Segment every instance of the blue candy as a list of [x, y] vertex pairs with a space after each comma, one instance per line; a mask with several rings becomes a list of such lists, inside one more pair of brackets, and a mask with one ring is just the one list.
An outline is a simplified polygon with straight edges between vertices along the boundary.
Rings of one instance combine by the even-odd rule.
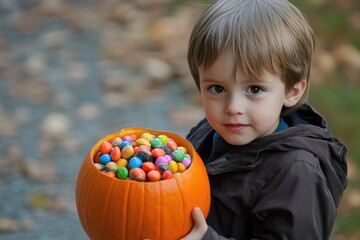
[[110, 154], [102, 154], [99, 159], [101, 164], [105, 165], [109, 162], [111, 161], [111, 157]]
[[141, 158], [137, 157], [133, 157], [129, 160], [129, 164], [128, 164], [130, 169], [133, 168], [141, 168], [142, 162]]

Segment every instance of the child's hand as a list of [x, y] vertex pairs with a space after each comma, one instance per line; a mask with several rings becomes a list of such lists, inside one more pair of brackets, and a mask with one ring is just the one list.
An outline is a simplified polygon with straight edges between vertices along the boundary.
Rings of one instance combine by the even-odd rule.
[[182, 240], [201, 240], [205, 234], [207, 230], [208, 227], [204, 217], [200, 209], [200, 208], [197, 207], [193, 209], [192, 214], [193, 219], [195, 223], [191, 231], [188, 235], [181, 239]]

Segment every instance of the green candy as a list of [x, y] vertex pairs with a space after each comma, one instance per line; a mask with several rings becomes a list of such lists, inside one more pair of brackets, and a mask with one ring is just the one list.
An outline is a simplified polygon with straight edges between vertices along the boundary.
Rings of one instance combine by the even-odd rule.
[[181, 150], [176, 150], [172, 152], [172, 155], [175, 161], [180, 162], [182, 162], [185, 157], [185, 153]]
[[162, 142], [159, 138], [155, 138], [150, 142], [152, 143], [150, 143], [152, 147], [160, 147], [164, 144]]
[[162, 144], [167, 144], [168, 142], [168, 137], [165, 135], [159, 135], [157, 138], [161, 140]]
[[117, 176], [119, 179], [123, 179], [123, 180], [127, 178], [128, 176], [128, 169], [126, 167], [122, 167], [120, 168], [119, 168], [117, 172]]

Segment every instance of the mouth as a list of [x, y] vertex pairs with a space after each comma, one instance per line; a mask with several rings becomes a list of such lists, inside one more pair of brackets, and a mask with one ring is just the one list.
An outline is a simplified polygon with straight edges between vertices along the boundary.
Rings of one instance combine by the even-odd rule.
[[224, 126], [225, 127], [230, 130], [233, 131], [240, 131], [248, 127], [250, 125], [248, 124], [243, 124], [233, 123], [229, 123], [227, 124], [223, 124]]

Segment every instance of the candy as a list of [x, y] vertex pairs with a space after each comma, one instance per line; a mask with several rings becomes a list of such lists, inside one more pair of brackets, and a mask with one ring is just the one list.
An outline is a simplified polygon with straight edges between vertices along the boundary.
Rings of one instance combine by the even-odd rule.
[[98, 163], [94, 163], [95, 167], [99, 170], [102, 171], [103, 170], [105, 166], [102, 164]]
[[133, 155], [134, 154], [134, 150], [132, 146], [126, 146], [122, 148], [121, 153], [122, 157], [126, 159], [130, 159]]
[[119, 137], [115, 137], [108, 141], [102, 142], [93, 157], [95, 167], [106, 175], [123, 180], [131, 180], [143, 182], [146, 181], [151, 181], [151, 182], [170, 179], [185, 171], [192, 164], [191, 156], [187, 153], [187, 149], [182, 146], [178, 146], [174, 140], [164, 135], [155, 136], [145, 132], [139, 138], [135, 135]]
[[123, 158], [121, 158], [118, 162], [117, 160], [117, 164], [118, 168], [125, 167], [127, 167], [128, 163], [128, 160]]
[[141, 167], [146, 173], [152, 170], [155, 170], [156, 168], [155, 164], [151, 162], [144, 162]]
[[173, 161], [168, 162], [170, 163], [168, 164], [171, 171], [171, 172], [176, 173], [178, 169], [178, 167], [177, 162], [176, 162], [172, 160]]
[[173, 173], [169, 170], [166, 170], [162, 175], [162, 177], [164, 180], [173, 178], [174, 177]]
[[130, 179], [142, 182], [145, 181], [146, 177], [146, 174], [143, 169], [139, 168], [133, 168], [131, 169], [130, 169], [129, 173], [129, 177]]
[[119, 137], [117, 137], [113, 138], [110, 142], [111, 143], [113, 147], [120, 147], [120, 145], [122, 141], [123, 140]]
[[152, 142], [150, 141], [154, 138], [152, 134], [148, 133], [143, 133], [141, 136], [141, 138], [145, 139], [149, 142]]
[[154, 158], [158, 158], [165, 155], [166, 154], [164, 150], [160, 148], [156, 148], [152, 150], [151, 153]]
[[105, 170], [115, 172], [117, 172], [118, 168], [117, 164], [114, 162], [111, 161], [109, 162], [105, 165]]
[[132, 142], [132, 140], [133, 140], [131, 136], [127, 135], [125, 136], [123, 136], [122, 139], [123, 141]]
[[146, 150], [139, 150], [141, 151], [137, 151], [136, 156], [140, 158], [141, 159], [143, 160], [141, 161], [148, 162], [152, 162], [153, 160], [153, 156], [151, 152]]
[[119, 147], [115, 146], [116, 147], [113, 147], [110, 153], [110, 154], [112, 161], [117, 162], [121, 157], [121, 152]]
[[135, 142], [137, 146], [144, 145], [150, 148], [151, 147], [150, 142], [143, 138], [138, 138], [140, 139], [135, 140]]
[[158, 138], [155, 138], [150, 142], [152, 147], [161, 147], [163, 145], [162, 141]]
[[138, 157], [132, 157], [129, 161], [129, 167], [130, 169], [135, 168], [140, 168], [142, 164], [142, 160]]
[[112, 146], [110, 142], [104, 141], [106, 142], [101, 143], [100, 148], [99, 146], [99, 151], [103, 154], [110, 153], [112, 149]]
[[175, 161], [180, 162], [182, 162], [185, 157], [185, 155], [183, 151], [179, 149], [180, 150], [176, 150], [172, 152], [172, 157], [173, 157]]
[[122, 167], [120, 168], [119, 168], [117, 172], [117, 176], [119, 179], [123, 179], [123, 180], [127, 178], [128, 176], [128, 169], [126, 167]]
[[177, 150], [178, 148], [178, 147], [174, 140], [170, 138], [168, 138], [168, 140], [167, 147], [168, 147], [173, 151]]
[[109, 162], [111, 161], [111, 156], [108, 154], [104, 154], [100, 156], [100, 163], [104, 165], [105, 165]]
[[120, 147], [123, 148], [126, 146], [130, 146], [133, 147], [132, 142], [127, 141], [123, 141], [122, 143], [121, 141]]
[[163, 173], [164, 172], [168, 170], [170, 170], [170, 169], [169, 165], [165, 164], [160, 164], [156, 166], [156, 169]]
[[115, 178], [116, 174], [114, 172], [110, 171], [107, 171], [103, 172], [104, 174], [110, 177]]
[[160, 135], [156, 138], [160, 139], [163, 145], [168, 143], [168, 137], [165, 135]]
[[159, 181], [161, 178], [161, 173], [159, 171], [155, 170], [152, 170], [148, 172], [147, 175], [148, 179], [153, 182], [155, 181]]
[[181, 163], [183, 164], [186, 169], [189, 167], [191, 163], [191, 159], [187, 157], [185, 157]]

